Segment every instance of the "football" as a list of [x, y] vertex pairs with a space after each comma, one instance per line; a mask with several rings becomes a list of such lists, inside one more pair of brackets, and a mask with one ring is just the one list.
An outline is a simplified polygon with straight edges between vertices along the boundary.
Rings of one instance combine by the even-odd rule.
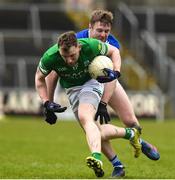
[[104, 72], [103, 69], [106, 68], [113, 70], [113, 65], [112, 61], [109, 57], [101, 55], [100, 55], [96, 57], [95, 57], [91, 63], [90, 64], [88, 68], [88, 70], [90, 74], [90, 76], [94, 79], [95, 79], [99, 76], [106, 76], [105, 70]]

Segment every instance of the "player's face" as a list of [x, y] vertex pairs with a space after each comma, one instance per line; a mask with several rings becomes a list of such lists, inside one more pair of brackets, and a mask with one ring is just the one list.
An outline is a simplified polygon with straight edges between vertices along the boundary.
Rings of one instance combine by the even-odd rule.
[[70, 47], [70, 48], [69, 50], [65, 52], [64, 50], [60, 48], [60, 54], [66, 63], [67, 64], [70, 66], [74, 66], [76, 64], [79, 57], [80, 52], [81, 48], [79, 44], [78, 46], [74, 46]]
[[96, 22], [92, 27], [91, 23], [89, 26], [90, 32], [90, 38], [95, 38], [101, 40], [102, 42], [106, 42], [107, 38], [110, 33], [111, 29], [111, 25], [109, 24], [102, 23], [99, 21], [100, 22]]

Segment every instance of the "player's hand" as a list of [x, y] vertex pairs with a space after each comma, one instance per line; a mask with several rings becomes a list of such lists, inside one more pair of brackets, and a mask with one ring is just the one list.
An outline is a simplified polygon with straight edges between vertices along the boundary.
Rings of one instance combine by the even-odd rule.
[[97, 77], [97, 81], [101, 83], [105, 83], [110, 82], [114, 80], [119, 78], [121, 75], [119, 71], [114, 71], [110, 69], [106, 68], [103, 69], [103, 71], [108, 75], [104, 76], [99, 76]]
[[110, 120], [110, 117], [107, 110], [107, 104], [105, 102], [101, 101], [100, 101], [97, 111], [95, 117], [96, 122], [97, 121], [99, 116], [100, 118], [100, 124], [106, 123], [107, 125]]
[[45, 121], [50, 124], [51, 124], [51, 125], [56, 123], [57, 119], [57, 115], [56, 117], [55, 113], [56, 112], [60, 113], [65, 111], [67, 108], [68, 107], [60, 107], [62, 106], [53, 102], [47, 101], [44, 103], [44, 111]]
[[58, 104], [53, 102], [48, 101], [47, 100], [44, 104], [45, 109], [48, 111], [61, 113], [63, 112], [68, 108], [66, 107], [60, 107], [62, 106]]
[[49, 111], [45, 109], [44, 111], [45, 121], [50, 124], [51, 124], [51, 125], [56, 123], [57, 119], [57, 117], [54, 112], [50, 111]]

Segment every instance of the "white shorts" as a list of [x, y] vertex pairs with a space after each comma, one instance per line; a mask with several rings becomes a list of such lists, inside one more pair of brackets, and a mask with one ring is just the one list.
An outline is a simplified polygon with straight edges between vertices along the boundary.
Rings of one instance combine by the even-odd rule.
[[68, 96], [69, 101], [71, 106], [74, 113], [77, 112], [79, 104], [82, 103], [88, 103], [93, 105], [96, 110], [97, 108], [102, 96], [104, 91], [104, 85], [93, 79], [92, 79], [88, 81], [83, 85], [81, 86], [77, 86], [67, 89], [66, 88], [66, 93]]

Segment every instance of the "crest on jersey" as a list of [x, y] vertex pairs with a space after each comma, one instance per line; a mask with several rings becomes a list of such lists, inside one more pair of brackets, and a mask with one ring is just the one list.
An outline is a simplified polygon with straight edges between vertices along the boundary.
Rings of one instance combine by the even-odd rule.
[[103, 43], [99, 41], [98, 48], [99, 50], [101, 55], [105, 55], [106, 53], [106, 47], [105, 43]]

